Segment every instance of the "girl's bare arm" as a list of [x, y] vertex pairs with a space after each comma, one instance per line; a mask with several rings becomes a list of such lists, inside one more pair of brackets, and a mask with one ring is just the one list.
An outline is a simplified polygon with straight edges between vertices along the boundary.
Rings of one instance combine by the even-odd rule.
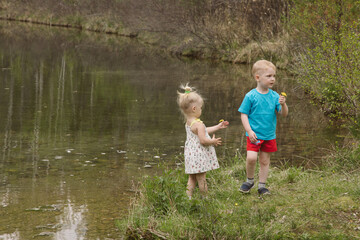
[[218, 146], [216, 145], [221, 145], [221, 138], [215, 138], [215, 135], [211, 138], [206, 137], [206, 133], [205, 126], [203, 123], [195, 123], [192, 128], [192, 130], [195, 134], [199, 135], [198, 136], [201, 144], [206, 146], [209, 145], [213, 145]]
[[211, 127], [207, 127], [206, 129], [209, 135], [221, 129], [227, 128], [229, 124], [229, 122], [227, 121], [223, 121], [218, 124]]

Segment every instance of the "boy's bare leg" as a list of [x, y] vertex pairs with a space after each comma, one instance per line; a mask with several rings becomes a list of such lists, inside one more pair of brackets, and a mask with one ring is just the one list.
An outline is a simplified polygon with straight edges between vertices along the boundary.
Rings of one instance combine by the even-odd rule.
[[246, 166], [246, 174], [247, 178], [245, 182], [243, 182], [239, 190], [243, 193], [249, 193], [251, 189], [254, 185], [254, 181], [255, 171], [258, 154], [257, 152], [253, 151], [247, 151]]
[[196, 178], [199, 186], [199, 189], [202, 195], [204, 196], [206, 195], [208, 190], [207, 186], [206, 177], [206, 173], [207, 172], [203, 173], [196, 174]]
[[270, 162], [270, 157], [271, 153], [265, 152], [261, 152], [260, 150], [259, 159], [260, 168], [259, 173], [259, 182], [262, 183], [266, 183], [267, 177], [268, 177]]
[[189, 177], [187, 185], [187, 188], [186, 193], [190, 199], [192, 196], [194, 188], [195, 190], [196, 184], [196, 174], [190, 174]]
[[258, 154], [257, 152], [251, 151], [247, 151], [246, 168], [246, 169], [247, 178], [254, 178], [256, 165]]

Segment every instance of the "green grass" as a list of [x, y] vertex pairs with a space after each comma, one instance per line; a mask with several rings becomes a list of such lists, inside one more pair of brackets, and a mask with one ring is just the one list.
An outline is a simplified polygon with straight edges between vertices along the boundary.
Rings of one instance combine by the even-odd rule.
[[187, 178], [182, 169], [172, 170], [165, 170], [162, 176], [144, 178], [127, 219], [118, 222], [119, 228], [127, 239], [222, 239], [360, 239], [360, 176], [359, 171], [352, 171], [358, 164], [359, 155], [353, 154], [348, 161], [353, 161], [353, 168], [342, 167], [334, 157], [328, 160], [332, 163], [323, 165], [321, 169], [310, 169], [306, 170], [300, 167], [272, 167], [268, 179], [268, 186], [273, 194], [260, 198], [254, 188], [249, 195], [244, 195], [237, 190], [245, 177], [245, 161], [242, 157], [228, 158], [226, 164], [222, 163], [222, 168], [208, 173], [209, 194], [207, 198], [202, 199], [199, 192], [195, 192], [193, 200], [188, 200], [185, 191]]

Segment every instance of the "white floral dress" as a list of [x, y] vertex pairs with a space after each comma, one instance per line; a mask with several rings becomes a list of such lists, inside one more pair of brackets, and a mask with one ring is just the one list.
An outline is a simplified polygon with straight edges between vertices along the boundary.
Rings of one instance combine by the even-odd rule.
[[[187, 138], [185, 144], [184, 152], [185, 162], [185, 174], [193, 174], [202, 173], [219, 168], [219, 164], [217, 158], [214, 146], [205, 146], [200, 143], [198, 136], [191, 131], [191, 127], [196, 121], [203, 122], [199, 119], [197, 119], [192, 122], [190, 126], [185, 123], [186, 134], [187, 132]], [[210, 137], [206, 130], [206, 137], [210, 138]]]

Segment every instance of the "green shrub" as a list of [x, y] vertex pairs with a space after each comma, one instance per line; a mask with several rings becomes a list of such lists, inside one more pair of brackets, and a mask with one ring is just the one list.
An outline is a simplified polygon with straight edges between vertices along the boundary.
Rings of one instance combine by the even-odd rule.
[[333, 123], [341, 123], [350, 128], [355, 136], [359, 137], [359, 125], [358, 121], [360, 109], [360, 67], [358, 57], [360, 54], [360, 34], [355, 30], [360, 26], [357, 24], [343, 28], [338, 39], [332, 38], [330, 33], [325, 28], [319, 37], [321, 41], [320, 45], [307, 49], [304, 53], [300, 55], [299, 60], [295, 66], [298, 81], [301, 83], [307, 93], [309, 93], [314, 103], [320, 106], [322, 111], [330, 118]]
[[326, 116], [328, 116], [332, 123], [341, 124], [349, 128], [356, 138], [360, 139], [360, 125], [359, 121], [360, 115], [360, 66], [359, 62], [360, 50], [360, 25], [357, 20], [360, 9], [359, 1], [349, 0], [339, 0], [333, 1], [329, 0], [317, 1], [306, 0], [304, 1], [294, 1], [294, 5], [291, 12], [290, 31], [295, 39], [300, 50], [297, 60], [294, 65], [294, 70], [300, 83], [311, 97], [313, 103], [319, 106]]

